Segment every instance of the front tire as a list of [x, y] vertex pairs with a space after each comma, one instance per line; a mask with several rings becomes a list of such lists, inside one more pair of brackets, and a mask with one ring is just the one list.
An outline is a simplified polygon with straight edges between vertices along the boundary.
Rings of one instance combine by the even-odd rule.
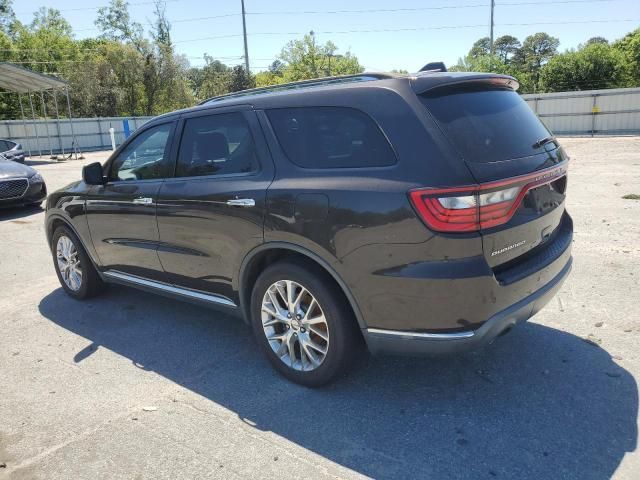
[[291, 381], [310, 387], [319, 387], [346, 373], [352, 363], [359, 346], [356, 323], [351, 311], [339, 289], [323, 271], [310, 265], [304, 267], [288, 262], [282, 262], [270, 266], [259, 276], [253, 289], [251, 305], [251, 318], [254, 334], [263, 351], [276, 370]]
[[62, 226], [56, 229], [52, 238], [52, 247], [54, 267], [59, 280], [66, 293], [73, 298], [80, 300], [94, 296], [104, 289], [104, 285], [80, 241], [68, 227]]

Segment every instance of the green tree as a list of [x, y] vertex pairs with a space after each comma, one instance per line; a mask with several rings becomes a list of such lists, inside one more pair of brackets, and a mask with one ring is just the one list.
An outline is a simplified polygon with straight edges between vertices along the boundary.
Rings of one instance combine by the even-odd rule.
[[512, 75], [514, 72], [513, 68], [496, 55], [492, 56], [488, 54], [474, 57], [470, 55], [464, 58], [459, 59], [457, 64], [449, 68], [450, 71], [477, 72], [487, 72]]
[[8, 34], [11, 32], [13, 24], [16, 20], [15, 14], [12, 7], [12, 0], [0, 0], [0, 32]]
[[274, 75], [278, 76], [282, 76], [285, 66], [285, 64], [281, 61], [277, 59], [270, 64], [268, 68], [268, 72]]
[[28, 25], [24, 25], [19, 22], [15, 22], [12, 34], [13, 44], [15, 51], [12, 60], [19, 63], [25, 67], [41, 73], [60, 74], [64, 75], [72, 64], [77, 60], [78, 51], [77, 44], [72, 36], [72, 27], [61, 15], [57, 10], [41, 8], [34, 16], [33, 21]]
[[132, 21], [128, 8], [129, 3], [124, 0], [112, 0], [108, 6], [98, 9], [97, 18], [94, 23], [102, 33], [102, 37], [107, 39], [131, 42], [140, 51], [144, 40], [143, 26], [139, 23]]
[[576, 51], [569, 51], [555, 56], [540, 70], [540, 91], [554, 91], [577, 90], [599, 89], [620, 87], [624, 85], [624, 58], [621, 53], [607, 44], [601, 43], [591, 43]]
[[256, 87], [255, 86], [255, 80], [251, 74], [251, 73], [246, 70], [244, 66], [238, 65], [233, 67], [227, 80], [227, 90], [230, 92], [236, 92]]
[[324, 44], [318, 44], [314, 32], [310, 32], [301, 39], [290, 41], [282, 50], [280, 58], [286, 65], [283, 75], [286, 81], [293, 81], [317, 78], [325, 76], [361, 73], [364, 69], [359, 63], [357, 58], [348, 52], [343, 55], [336, 55], [337, 47], [333, 42], [329, 41]]
[[164, 1], [158, 0], [154, 3], [154, 19], [150, 33], [151, 40], [144, 37], [142, 26], [136, 22], [132, 21], [128, 9], [128, 3], [123, 0], [111, 0], [109, 6], [99, 9], [96, 24], [102, 32], [102, 38], [127, 42], [137, 50], [141, 57], [142, 68], [141, 72], [144, 96], [144, 114], [151, 115], [171, 109], [183, 107], [184, 95], [173, 96], [168, 92], [184, 92], [188, 82], [186, 73], [181, 70], [180, 65], [184, 61], [176, 59], [170, 36], [171, 25], [166, 15], [166, 7]]
[[202, 100], [229, 92], [227, 88], [230, 71], [229, 67], [219, 61], [214, 59], [209, 54], [204, 54], [205, 66], [198, 68], [190, 68], [187, 74], [188, 81], [197, 100]]
[[483, 37], [476, 41], [473, 45], [468, 54], [469, 57], [474, 58], [481, 57], [490, 54], [491, 48], [491, 42], [489, 37]]
[[534, 92], [539, 91], [540, 75], [540, 70], [551, 58], [557, 54], [557, 49], [559, 45], [559, 39], [551, 36], [544, 32], [540, 32], [533, 35], [526, 37], [521, 47], [514, 56], [513, 61], [517, 66], [520, 71], [530, 76], [532, 84], [532, 88]]
[[640, 86], [640, 28], [629, 33], [619, 40], [614, 43], [613, 47], [623, 55], [625, 64], [625, 86], [630, 87], [635, 87]]
[[34, 18], [30, 26], [31, 30], [35, 32], [41, 31], [61, 36], [72, 37], [72, 28], [68, 21], [63, 17], [60, 11], [52, 8], [41, 7], [39, 10], [34, 13]]
[[501, 59], [501, 61], [505, 63], [509, 63], [510, 59], [520, 50], [521, 44], [519, 40], [515, 37], [511, 35], [504, 35], [497, 38], [494, 42], [494, 54]]
[[270, 71], [263, 71], [259, 72], [254, 76], [255, 80], [256, 87], [263, 87], [280, 84], [285, 82], [284, 76], [281, 74], [277, 74]]
[[599, 36], [594, 36], [596, 37], [591, 37], [588, 41], [587, 39], [586, 45], [597, 44], [609, 44], [609, 42], [606, 38]]

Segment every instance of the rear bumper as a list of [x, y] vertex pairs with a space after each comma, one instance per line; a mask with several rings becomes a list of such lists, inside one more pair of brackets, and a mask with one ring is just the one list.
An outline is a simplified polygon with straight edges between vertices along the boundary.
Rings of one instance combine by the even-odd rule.
[[445, 354], [473, 350], [490, 343], [501, 334], [507, 331], [516, 324], [527, 320], [541, 310], [555, 295], [570, 272], [573, 258], [569, 256], [564, 266], [554, 278], [535, 292], [492, 316], [476, 330], [472, 330], [449, 333], [428, 333], [379, 329], [371, 328], [363, 330], [364, 337], [371, 353], [376, 354], [420, 355]]

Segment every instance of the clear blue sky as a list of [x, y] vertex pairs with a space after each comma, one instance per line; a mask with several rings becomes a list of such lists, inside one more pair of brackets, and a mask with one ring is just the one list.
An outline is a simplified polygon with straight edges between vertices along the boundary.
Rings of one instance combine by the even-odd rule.
[[[292, 0], [245, 0], [251, 64], [252, 70], [264, 70], [278, 54], [285, 43], [311, 30], [315, 30], [320, 41], [332, 40], [338, 47], [341, 54], [350, 49], [368, 70], [406, 69], [414, 72], [428, 61], [443, 60], [448, 66], [465, 54], [475, 40], [488, 34], [490, 0], [354, 0], [350, 2], [339, 0], [296, 1]], [[512, 34], [521, 40], [532, 33], [544, 31], [559, 38], [561, 50], [575, 47], [593, 36], [602, 36], [612, 41], [640, 26], [640, 0], [496, 0], [495, 35]], [[201, 65], [204, 52], [229, 64], [239, 64], [243, 53], [240, 0], [213, 1], [191, 0], [167, 0], [167, 14], [173, 24], [172, 35], [177, 51], [188, 56], [192, 64]], [[74, 28], [78, 38], [98, 35], [94, 23], [97, 8], [108, 1], [90, 0], [81, 3], [75, 0], [19, 0], [14, 2], [14, 9], [22, 22], [31, 22], [33, 12], [43, 5], [59, 9]], [[146, 26], [153, 18], [150, 0], [129, 0], [132, 17]], [[373, 10], [377, 9], [398, 9], [393, 12], [347, 12], [343, 10]], [[202, 18], [227, 15], [221, 18]]]

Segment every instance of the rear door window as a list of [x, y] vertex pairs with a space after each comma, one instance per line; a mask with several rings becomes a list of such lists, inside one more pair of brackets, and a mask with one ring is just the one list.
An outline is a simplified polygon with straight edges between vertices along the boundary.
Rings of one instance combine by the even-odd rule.
[[267, 114], [279, 142], [288, 158], [297, 165], [304, 168], [319, 169], [379, 167], [392, 165], [396, 163], [394, 151], [378, 126], [368, 115], [356, 109], [341, 107], [303, 107], [267, 110]]
[[517, 93], [511, 90], [484, 88], [458, 90], [442, 90], [421, 96], [421, 100], [436, 120], [446, 135], [466, 161], [484, 163], [513, 159], [533, 155], [544, 150], [545, 146], [535, 146], [536, 142], [551, 135], [527, 104]]

